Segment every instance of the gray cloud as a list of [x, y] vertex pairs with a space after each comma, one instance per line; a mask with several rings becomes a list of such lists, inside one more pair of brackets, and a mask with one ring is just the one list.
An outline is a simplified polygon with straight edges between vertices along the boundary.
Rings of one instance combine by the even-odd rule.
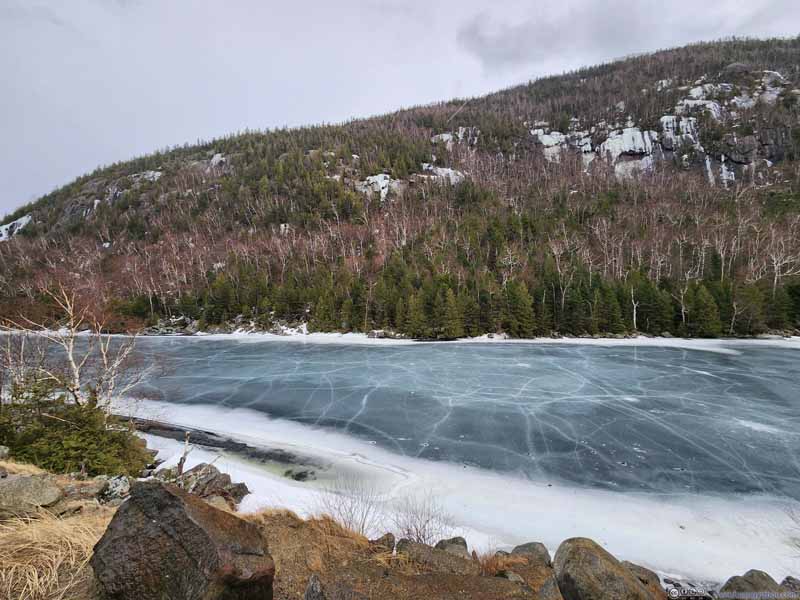
[[538, 76], [608, 59], [623, 54], [731, 34], [789, 34], [798, 21], [798, 8], [790, 1], [751, 0], [745, 9], [732, 0], [718, 0], [698, 8], [696, 1], [675, 0], [665, 9], [663, 2], [576, 0], [509, 0], [488, 4], [482, 0], [340, 0], [336, 2], [241, 0], [0, 0], [0, 157], [0, 215], [96, 167], [166, 147], [248, 129], [337, 121], [389, 111], [404, 106], [484, 93]]
[[457, 32], [457, 39], [460, 46], [479, 61], [486, 70], [504, 69], [542, 63], [574, 66], [593, 63], [638, 52], [673, 46], [700, 40], [710, 40], [733, 35], [789, 35], [797, 33], [792, 28], [800, 16], [800, 8], [796, 2], [789, 0], [756, 0], [745, 4], [736, 0], [719, 0], [699, 7], [696, 1], [677, 0], [669, 3], [650, 0], [609, 0], [605, 2], [589, 2], [578, 0], [541, 1], [518, 20], [481, 13], [464, 22]]

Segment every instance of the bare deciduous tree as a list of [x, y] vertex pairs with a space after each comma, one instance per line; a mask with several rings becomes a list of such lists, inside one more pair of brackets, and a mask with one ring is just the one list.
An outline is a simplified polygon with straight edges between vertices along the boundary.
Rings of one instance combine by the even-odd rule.
[[396, 534], [401, 538], [409, 539], [416, 542], [432, 545], [441, 539], [450, 535], [454, 526], [453, 518], [446, 511], [431, 492], [427, 492], [417, 495], [409, 495], [400, 500], [396, 507], [393, 516], [393, 523]]
[[88, 309], [79, 307], [75, 292], [60, 284], [55, 290], [44, 288], [39, 291], [52, 300], [63, 316], [55, 329], [26, 318], [19, 321], [7, 320], [0, 324], [0, 331], [7, 335], [3, 356], [3, 368], [13, 380], [21, 383], [31, 377], [51, 385], [56, 393], [64, 393], [75, 404], [98, 406], [108, 414], [112, 407], [112, 401], [126, 394], [144, 377], [146, 371], [140, 370], [133, 376], [128, 369], [135, 345], [136, 335], [121, 340], [105, 333], [101, 321], [88, 318]]
[[379, 533], [382, 500], [381, 495], [375, 486], [369, 481], [350, 475], [339, 477], [333, 484], [320, 491], [317, 500], [317, 511], [332, 518], [347, 529], [366, 536]]

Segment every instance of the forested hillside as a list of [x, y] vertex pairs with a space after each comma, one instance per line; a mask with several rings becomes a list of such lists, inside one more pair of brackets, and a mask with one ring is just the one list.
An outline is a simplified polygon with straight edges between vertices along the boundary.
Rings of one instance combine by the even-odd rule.
[[98, 169], [6, 217], [0, 228], [0, 316], [45, 319], [50, 310], [42, 290], [59, 283], [77, 291], [83, 303], [112, 329], [123, 329], [170, 319], [193, 330], [252, 323], [259, 328], [303, 322], [320, 331], [385, 329], [420, 338], [452, 338], [498, 331], [517, 337], [553, 334], [666, 333], [695, 336], [744, 335], [800, 329], [800, 39], [736, 40], [688, 46], [549, 77], [480, 98], [453, 101], [342, 124], [239, 134], [202, 144], [186, 146]]

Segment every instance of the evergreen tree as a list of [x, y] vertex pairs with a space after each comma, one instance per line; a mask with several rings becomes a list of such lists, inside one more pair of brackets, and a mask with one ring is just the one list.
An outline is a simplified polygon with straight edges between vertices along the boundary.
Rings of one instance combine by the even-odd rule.
[[311, 324], [313, 330], [325, 332], [333, 331], [337, 328], [336, 325], [335, 310], [332, 298], [330, 294], [325, 294], [318, 301], [314, 308], [314, 315]]
[[427, 318], [424, 309], [422, 301], [419, 293], [414, 293], [409, 299], [406, 320], [406, 325], [405, 330], [411, 337], [418, 338], [426, 338], [430, 335]]
[[395, 307], [394, 320], [393, 325], [396, 330], [401, 331], [404, 329], [406, 321], [406, 306], [404, 301], [402, 297], [397, 299]]
[[765, 318], [767, 326], [772, 329], [782, 330], [787, 328], [789, 324], [789, 315], [792, 304], [789, 295], [784, 287], [778, 287], [772, 295], [768, 297], [766, 304]]
[[445, 311], [444, 328], [443, 333], [445, 338], [452, 339], [463, 337], [464, 333], [463, 318], [459, 304], [452, 290], [448, 287], [445, 298]]
[[478, 303], [471, 294], [464, 292], [459, 297], [460, 310], [463, 316], [464, 328], [466, 335], [474, 337], [484, 333], [480, 326], [480, 307]]
[[727, 324], [727, 334], [752, 335], [761, 333], [767, 328], [764, 319], [764, 295], [756, 285], [744, 285], [734, 290], [731, 317]]
[[701, 337], [712, 337], [720, 335], [722, 328], [719, 316], [719, 311], [716, 303], [713, 297], [708, 290], [703, 284], [698, 284], [692, 291], [689, 306], [689, 332], [692, 336]]
[[354, 304], [352, 298], [348, 297], [343, 302], [339, 312], [340, 316], [341, 329], [345, 331], [350, 331], [354, 329]]
[[624, 323], [622, 317], [622, 312], [617, 295], [614, 290], [610, 285], [604, 285], [602, 291], [602, 301], [600, 309], [600, 327], [601, 331], [619, 334], [625, 331]]
[[504, 330], [510, 335], [514, 337], [532, 337], [534, 329], [534, 320], [533, 301], [524, 282], [520, 281], [512, 281], [506, 285], [506, 307], [504, 323]]

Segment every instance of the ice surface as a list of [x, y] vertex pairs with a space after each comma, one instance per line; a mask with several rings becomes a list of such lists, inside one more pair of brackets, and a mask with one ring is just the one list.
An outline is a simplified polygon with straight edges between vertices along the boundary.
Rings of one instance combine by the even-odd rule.
[[565, 482], [593, 489], [624, 490], [652, 494], [688, 493], [765, 494], [800, 499], [800, 352], [757, 345], [733, 345], [728, 354], [663, 347], [470, 343], [375, 346], [299, 344], [268, 340], [242, 344], [232, 340], [141, 339], [137, 350], [160, 369], [137, 390], [140, 395], [177, 404], [206, 404], [228, 408], [247, 408], [267, 416], [336, 431], [368, 441], [400, 455], [478, 467], [527, 479]]

